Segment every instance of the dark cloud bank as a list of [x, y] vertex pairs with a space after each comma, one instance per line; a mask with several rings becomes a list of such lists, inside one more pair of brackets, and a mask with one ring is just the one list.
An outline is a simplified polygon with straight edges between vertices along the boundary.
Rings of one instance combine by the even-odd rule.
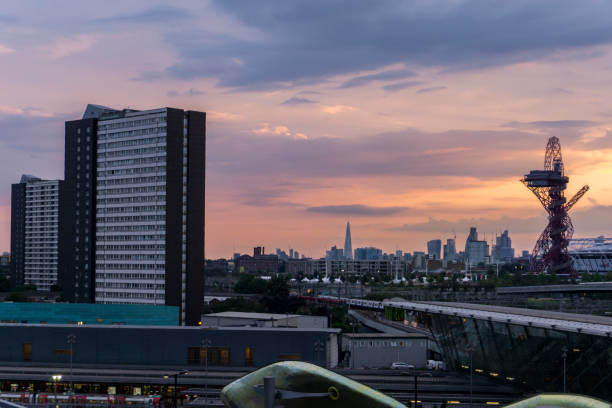
[[308, 207], [306, 210], [310, 212], [338, 216], [368, 216], [372, 217], [396, 215], [407, 211], [408, 207], [395, 206], [387, 207], [370, 206], [355, 204], [350, 204], [348, 205], [332, 205]]
[[[255, 2], [244, 0], [218, 0], [213, 3], [218, 10], [261, 35], [246, 39], [211, 33], [204, 30], [177, 30], [167, 34], [166, 39], [178, 52], [179, 59], [167, 72], [178, 78], [217, 77], [220, 86], [246, 89], [285, 86], [288, 82], [294, 84], [320, 81], [332, 75], [363, 72], [394, 64], [407, 64], [411, 66], [433, 66], [451, 70], [476, 68], [527, 61], [550, 56], [553, 52], [610, 43], [612, 39], [612, 7], [604, 1], [577, 2], [573, 0], [511, 1], [468, 0], [457, 2], [440, 1], [424, 2], [357, 0], [334, 1], [314, 0]], [[343, 83], [342, 87], [358, 86], [374, 81], [404, 80], [412, 75], [408, 70], [391, 70], [382, 74], [363, 74]], [[147, 18], [154, 20], [159, 13], [154, 11], [129, 17], [136, 21]], [[174, 9], [173, 15], [182, 18], [181, 14]]]

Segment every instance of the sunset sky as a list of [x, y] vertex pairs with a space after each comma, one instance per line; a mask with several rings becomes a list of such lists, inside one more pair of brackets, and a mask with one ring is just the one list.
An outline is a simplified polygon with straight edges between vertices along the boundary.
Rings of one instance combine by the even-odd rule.
[[572, 212], [576, 237], [612, 236], [612, 5], [607, 1], [460, 1], [328, 1], [134, 1], [96, 2], [70, 1], [6, 1], [0, 7], [0, 251], [10, 248], [10, 187], [24, 172], [44, 178], [63, 178], [64, 121], [80, 118], [87, 102], [120, 108], [147, 109], [164, 106], [207, 111], [206, 258], [229, 257], [234, 252], [250, 253], [254, 245], [264, 245], [268, 252], [291, 247], [311, 257], [322, 256], [326, 247], [343, 246], [346, 221], [351, 221], [353, 247], [376, 246], [386, 250], [425, 251], [427, 239], [456, 237], [461, 251], [470, 226], [477, 226], [481, 237], [489, 240], [507, 228], [517, 251], [531, 248], [546, 223], [545, 211], [519, 180], [529, 170], [542, 168], [547, 137], [557, 135], [561, 140], [571, 195], [586, 183], [592, 188]]

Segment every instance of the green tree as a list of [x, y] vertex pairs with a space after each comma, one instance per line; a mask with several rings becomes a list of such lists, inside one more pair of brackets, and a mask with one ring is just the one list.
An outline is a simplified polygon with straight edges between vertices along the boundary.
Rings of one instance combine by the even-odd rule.
[[35, 285], [30, 284], [27, 284], [23, 285], [17, 285], [14, 290], [16, 291], [14, 292], [19, 292], [36, 291], [37, 289]]
[[275, 313], [287, 313], [289, 306], [289, 295], [290, 291], [287, 279], [283, 276], [279, 275], [274, 275], [267, 284], [267, 287], [265, 292], [264, 303], [269, 311]]
[[21, 292], [13, 292], [5, 298], [5, 301], [18, 302], [32, 302], [32, 299], [27, 296]]
[[0, 276], [0, 292], [6, 292], [10, 290], [10, 280], [5, 277], [7, 276]]
[[266, 290], [265, 292], [266, 296], [269, 296], [283, 298], [289, 298], [289, 284], [287, 278], [281, 275], [275, 275], [268, 281]]
[[258, 302], [247, 298], [241, 297], [232, 297], [223, 301], [219, 301], [215, 299], [205, 306], [204, 313], [217, 313], [227, 311], [250, 312], [263, 312], [264, 310], [262, 305]]
[[238, 281], [234, 286], [235, 292], [239, 293], [262, 294], [266, 291], [267, 285], [266, 281], [256, 276], [249, 274], [245, 273], [240, 276]]

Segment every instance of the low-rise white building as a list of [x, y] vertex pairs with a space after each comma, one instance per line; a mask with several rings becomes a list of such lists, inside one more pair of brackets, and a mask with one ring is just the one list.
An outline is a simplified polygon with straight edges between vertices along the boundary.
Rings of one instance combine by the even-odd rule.
[[255, 327], [274, 327], [297, 328], [328, 328], [328, 320], [327, 316], [314, 316], [306, 315], [284, 314], [261, 313], [239, 312], [228, 311], [224, 312], [208, 314], [202, 316], [202, 325], [205, 327], [242, 327], [246, 326]]

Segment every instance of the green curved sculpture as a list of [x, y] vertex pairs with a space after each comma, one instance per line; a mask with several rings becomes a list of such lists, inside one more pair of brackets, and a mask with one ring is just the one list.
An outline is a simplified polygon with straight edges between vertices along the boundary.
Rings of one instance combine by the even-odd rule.
[[221, 397], [226, 406], [233, 408], [261, 408], [265, 406], [264, 390], [263, 386], [265, 377], [273, 377], [275, 381], [275, 401], [274, 406], [281, 405], [287, 408], [313, 407], [322, 408], [335, 407], [392, 408], [405, 408], [403, 404], [371, 388], [340, 375], [312, 364], [292, 361], [293, 362], [280, 362], [267, 366], [245, 376], [227, 385], [221, 392]]
[[[292, 361], [276, 363], [253, 372], [227, 385], [221, 392], [221, 398], [226, 406], [232, 408], [271, 408], [281, 406], [287, 408], [303, 408], [307, 407], [326, 408], [354, 407], [365, 408], [406, 408], [403, 404], [367, 386], [313, 364]], [[506, 406], [506, 408], [612, 408], [610, 403], [585, 396], [569, 394], [541, 394]]]
[[506, 408], [530, 408], [543, 407], [582, 408], [610, 408], [611, 404], [608, 402], [593, 398], [581, 395], [567, 394], [541, 394], [506, 406]]

